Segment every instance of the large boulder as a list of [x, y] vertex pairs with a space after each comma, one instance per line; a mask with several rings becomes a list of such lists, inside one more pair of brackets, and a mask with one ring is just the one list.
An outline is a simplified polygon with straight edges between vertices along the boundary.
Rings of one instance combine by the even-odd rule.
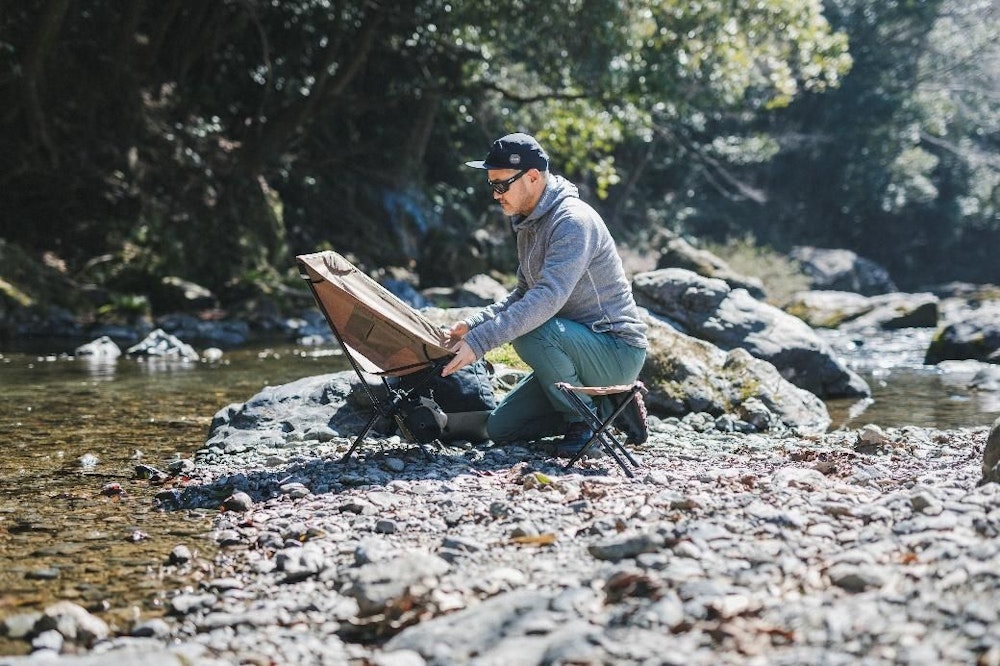
[[682, 238], [670, 235], [661, 248], [656, 269], [673, 268], [680, 268], [692, 271], [705, 277], [722, 279], [733, 288], [744, 288], [754, 297], [762, 300], [767, 297], [760, 278], [744, 276], [736, 272], [721, 258], [706, 250], [695, 247]]
[[990, 412], [997, 411], [1000, 404], [1000, 364], [992, 364], [980, 361], [968, 360], [949, 360], [938, 363], [937, 368], [942, 385], [949, 388], [953, 388], [960, 392], [970, 392], [983, 403], [982, 412]]
[[802, 246], [793, 249], [789, 256], [798, 262], [811, 281], [811, 288], [818, 290], [834, 290], [855, 292], [865, 295], [888, 294], [897, 290], [886, 269], [873, 261], [859, 256], [855, 252], [844, 249], [833, 249]]
[[422, 294], [429, 303], [451, 307], [483, 307], [504, 299], [510, 291], [494, 278], [484, 274], [474, 276], [457, 287], [434, 287], [422, 290]]
[[786, 312], [804, 321], [813, 328], [821, 328], [836, 329], [844, 323], [857, 318], [870, 311], [871, 307], [868, 297], [852, 292], [832, 290], [809, 290], [795, 293], [783, 307]]
[[[771, 364], [753, 357], [741, 348], [725, 352], [710, 344], [682, 334], [661, 319], [647, 313], [651, 346], [642, 377], [650, 390], [646, 402], [652, 413], [662, 416], [682, 416], [696, 411], [720, 417], [730, 415], [729, 423], [749, 424], [761, 431], [781, 424], [803, 433], [820, 433], [830, 426], [830, 418], [824, 403], [814, 395], [787, 382]], [[357, 375], [350, 370], [336, 373], [313, 376], [275, 387], [267, 387], [243, 403], [234, 403], [217, 412], [210, 427], [206, 441], [197, 457], [207, 460], [219, 460], [228, 455], [246, 455], [248, 451], [279, 450], [289, 441], [326, 441], [349, 434], [353, 436], [362, 430], [371, 413]], [[456, 321], [469, 311], [426, 310], [442, 321]]]
[[724, 350], [743, 348], [756, 357], [771, 362], [789, 382], [822, 398], [849, 397], [867, 397], [871, 390], [864, 380], [841, 362], [827, 343], [820, 339], [806, 323], [768, 304], [756, 300], [743, 289], [732, 289], [722, 280], [705, 278], [683, 269], [665, 269], [638, 275], [633, 279], [633, 291], [639, 305], [667, 318], [682, 332], [710, 342]]
[[193, 340], [203, 344], [215, 345], [232, 348], [245, 344], [250, 336], [250, 327], [245, 321], [234, 319], [219, 320], [205, 319], [188, 314], [180, 313], [173, 313], [156, 319], [160, 329], [180, 340]]
[[1000, 299], [971, 304], [965, 307], [949, 310], [945, 321], [932, 340], [925, 356], [925, 363], [933, 365], [945, 360], [955, 360], [970, 359], [1000, 364]]
[[[286, 448], [289, 442], [312, 441], [325, 444], [338, 437], [355, 436], [363, 430], [371, 414], [371, 408], [357, 374], [353, 370], [306, 377], [286, 384], [266, 387], [243, 403], [233, 403], [219, 410], [214, 416], [204, 445], [195, 455], [202, 464], [224, 463], [228, 456], [238, 456], [243, 461], [255, 457], [260, 464], [272, 453]], [[379, 435], [377, 423], [371, 436]]]
[[800, 318], [814, 328], [844, 328], [854, 330], [874, 329], [891, 330], [914, 327], [933, 327], [937, 325], [939, 313], [939, 298], [932, 293], [893, 293], [874, 296], [865, 296], [852, 292], [829, 290], [815, 290], [796, 293], [784, 308], [786, 312]]
[[641, 377], [650, 390], [646, 402], [650, 412], [662, 416], [680, 416], [695, 412], [705, 412], [717, 416], [730, 414], [742, 417], [743, 409], [753, 401], [759, 401], [785, 425], [803, 432], [825, 432], [831, 421], [825, 404], [815, 395], [786, 381], [772, 364], [754, 357], [739, 347], [726, 352], [709, 343], [684, 334], [662, 319], [647, 312], [646, 317], [650, 347]]

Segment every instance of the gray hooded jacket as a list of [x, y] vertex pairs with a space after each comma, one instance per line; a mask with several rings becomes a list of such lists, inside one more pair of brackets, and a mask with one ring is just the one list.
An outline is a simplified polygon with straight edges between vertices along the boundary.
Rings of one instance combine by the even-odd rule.
[[647, 349], [646, 325], [642, 323], [614, 241], [600, 215], [578, 196], [578, 188], [563, 177], [549, 174], [546, 187], [537, 205], [529, 215], [513, 217], [519, 262], [517, 287], [503, 300], [484, 309], [466, 321], [471, 329], [465, 339], [477, 356], [527, 333], [554, 317], [569, 319], [586, 325], [595, 331], [615, 335], [631, 346]]

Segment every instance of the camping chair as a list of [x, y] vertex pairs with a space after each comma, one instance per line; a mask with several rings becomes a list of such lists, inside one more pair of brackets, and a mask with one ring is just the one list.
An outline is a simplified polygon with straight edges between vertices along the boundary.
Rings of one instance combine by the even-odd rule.
[[[356, 373], [374, 409], [374, 414], [340, 462], [347, 461], [380, 417], [392, 419], [407, 440], [418, 445], [428, 440], [413, 430], [422, 428], [421, 419], [406, 419], [417, 401], [417, 392], [440, 371], [455, 354], [447, 348], [447, 334], [337, 253], [325, 251], [296, 257], [301, 275], [307, 282], [336, 339]], [[365, 378], [366, 374], [381, 377], [388, 398], [379, 399]], [[408, 382], [407, 390], [391, 387], [386, 378], [406, 376], [424, 372]], [[429, 430], [434, 425], [423, 420]]]
[[[568, 469], [584, 456], [597, 443], [609, 455], [628, 477], [635, 477], [630, 465], [637, 468], [639, 464], [626, 448], [626, 444], [639, 445], [644, 443], [648, 437], [645, 407], [641, 396], [648, 391], [643, 383], [637, 380], [630, 385], [620, 385], [601, 387], [587, 387], [573, 386], [565, 382], [556, 382], [555, 387], [563, 393], [594, 433], [581, 449], [564, 467]], [[610, 416], [603, 421], [598, 416], [594, 409], [583, 401], [581, 395], [596, 397], [604, 396], [613, 401], [614, 408]], [[624, 437], [624, 442], [615, 436], [610, 429], [612, 425], [621, 430]], [[617, 398], [611, 396], [622, 396]]]

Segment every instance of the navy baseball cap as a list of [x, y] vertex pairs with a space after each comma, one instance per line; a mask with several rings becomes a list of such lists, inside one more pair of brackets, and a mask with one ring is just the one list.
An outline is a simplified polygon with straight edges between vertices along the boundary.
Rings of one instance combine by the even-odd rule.
[[534, 168], [544, 172], [548, 169], [549, 157], [536, 139], [526, 133], [512, 133], [494, 141], [485, 160], [465, 162], [466, 166], [481, 169], [513, 169], [524, 170]]

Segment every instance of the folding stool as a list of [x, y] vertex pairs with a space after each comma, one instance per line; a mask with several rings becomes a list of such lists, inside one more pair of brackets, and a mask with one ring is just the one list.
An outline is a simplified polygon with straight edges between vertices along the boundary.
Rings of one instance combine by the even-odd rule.
[[[624, 446], [628, 444], [641, 444], [646, 441], [648, 434], [642, 397], [648, 390], [642, 382], [638, 380], [629, 385], [618, 385], [602, 387], [587, 387], [573, 386], [565, 382], [556, 382], [555, 387], [563, 393], [594, 433], [581, 449], [564, 467], [568, 469], [584, 456], [589, 449], [596, 443], [609, 455], [628, 477], [635, 477], [627, 462], [634, 468], [640, 465]], [[605, 396], [612, 400], [615, 406], [610, 416], [602, 422], [595, 410], [583, 401], [580, 395], [587, 395], [593, 397]], [[611, 433], [610, 428], [620, 418], [626, 409], [636, 409], [637, 414], [636, 423], [624, 433], [625, 441], [621, 441]], [[619, 400], [611, 396], [622, 396]]]

